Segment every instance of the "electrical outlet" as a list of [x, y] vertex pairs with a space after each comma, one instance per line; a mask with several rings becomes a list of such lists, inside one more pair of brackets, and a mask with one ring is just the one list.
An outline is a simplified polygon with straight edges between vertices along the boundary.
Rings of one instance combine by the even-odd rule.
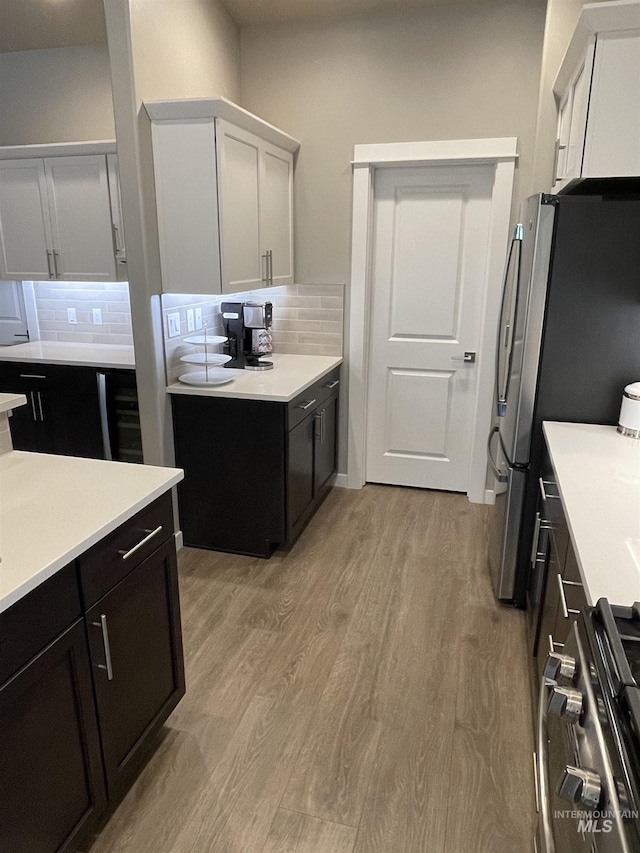
[[102, 325], [103, 323], [102, 316], [102, 312], [100, 308], [92, 308], [92, 321], [94, 325]]
[[67, 307], [67, 320], [68, 324], [73, 325], [77, 324], [76, 308], [71, 307]]
[[195, 310], [195, 323], [196, 329], [200, 329], [203, 327], [202, 308], [198, 307]]
[[168, 336], [171, 338], [181, 335], [180, 316], [179, 312], [167, 314], [168, 332]]
[[194, 309], [187, 309], [187, 328], [188, 332], [193, 332], [195, 328]]

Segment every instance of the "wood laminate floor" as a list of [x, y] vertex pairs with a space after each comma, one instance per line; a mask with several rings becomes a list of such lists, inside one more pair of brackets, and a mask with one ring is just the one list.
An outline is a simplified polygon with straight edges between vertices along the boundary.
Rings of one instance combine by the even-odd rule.
[[169, 719], [156, 751], [128, 794], [88, 848], [93, 853], [527, 853], [532, 849], [533, 819], [532, 737], [523, 613], [495, 605], [486, 568], [486, 529], [490, 508], [469, 504], [462, 495], [370, 485], [361, 491], [334, 490], [293, 549], [267, 561], [190, 549], [181, 551], [179, 563], [188, 693]]

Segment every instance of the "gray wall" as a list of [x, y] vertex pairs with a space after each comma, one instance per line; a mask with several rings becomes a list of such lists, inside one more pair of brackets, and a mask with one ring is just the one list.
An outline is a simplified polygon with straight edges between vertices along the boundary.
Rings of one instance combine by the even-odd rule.
[[9, 145], [111, 139], [115, 136], [108, 50], [105, 45], [22, 51], [0, 54], [0, 145]]
[[534, 150], [536, 113], [545, 12], [545, 2], [511, 3], [472, 6], [432, 7], [421, 11], [361, 18], [349, 21], [243, 27], [241, 34], [241, 75], [242, 105], [300, 139], [302, 144], [296, 170], [296, 281], [300, 283], [348, 283], [350, 267], [351, 161], [354, 144], [364, 143], [511, 136], [518, 136], [520, 156], [516, 178], [516, 197], [525, 197], [530, 191]]

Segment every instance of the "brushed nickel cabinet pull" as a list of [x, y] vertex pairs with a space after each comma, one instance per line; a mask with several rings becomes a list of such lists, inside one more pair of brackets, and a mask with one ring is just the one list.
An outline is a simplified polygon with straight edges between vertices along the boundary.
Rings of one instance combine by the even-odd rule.
[[340, 381], [341, 380], [337, 379], [327, 383], [323, 385], [323, 387], [328, 389], [332, 389], [339, 385]]
[[41, 379], [43, 380], [47, 378], [45, 375], [37, 374], [20, 374], [20, 378], [24, 378]]
[[58, 259], [60, 256], [58, 252], [54, 250], [53, 255], [54, 269], [55, 273], [55, 277], [56, 279], [60, 278], [60, 273], [58, 269]]
[[51, 259], [52, 253], [50, 250], [46, 250], [47, 261], [48, 273], [50, 279], [54, 278], [54, 276], [52, 270]]
[[154, 537], [163, 530], [163, 528], [161, 524], [154, 530], [147, 530], [143, 531], [148, 534], [139, 542], [137, 544], [127, 551], [121, 550], [119, 552], [123, 560], [127, 560]]
[[105, 658], [105, 664], [98, 664], [97, 668], [106, 670], [108, 680], [113, 680], [113, 674], [111, 658], [110, 647], [107, 623], [107, 618], [105, 614], [100, 614], [100, 622], [93, 622], [92, 625], [101, 629], [102, 635]]
[[304, 404], [301, 404], [295, 407], [295, 408], [303, 410], [306, 410], [316, 403], [316, 399], [311, 399], [313, 400], [308, 401]]
[[40, 417], [40, 421], [44, 423], [43, 409], [41, 396], [41, 392], [39, 390], [37, 393], [38, 397], [38, 401]]

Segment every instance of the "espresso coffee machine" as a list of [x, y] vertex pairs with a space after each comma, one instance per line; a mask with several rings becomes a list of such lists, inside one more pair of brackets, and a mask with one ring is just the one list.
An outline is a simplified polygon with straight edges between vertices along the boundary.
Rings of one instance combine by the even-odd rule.
[[224, 366], [230, 368], [253, 370], [267, 370], [273, 368], [273, 362], [263, 360], [272, 353], [271, 329], [273, 312], [272, 303], [240, 302], [223, 302], [221, 306], [222, 316], [225, 333], [228, 339], [224, 346], [224, 352], [232, 357]]

